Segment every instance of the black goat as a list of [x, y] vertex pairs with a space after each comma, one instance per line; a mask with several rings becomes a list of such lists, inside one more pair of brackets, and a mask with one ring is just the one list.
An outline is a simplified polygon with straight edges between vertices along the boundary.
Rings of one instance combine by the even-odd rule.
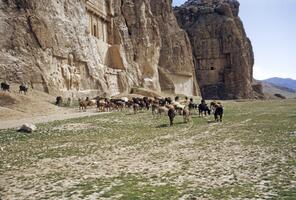
[[24, 84], [23, 84], [19, 86], [19, 93], [23, 93], [22, 92], [26, 95], [28, 91], [28, 86]]
[[5, 82], [2, 82], [1, 85], [1, 89], [5, 92], [6, 91], [10, 92], [10, 85]]

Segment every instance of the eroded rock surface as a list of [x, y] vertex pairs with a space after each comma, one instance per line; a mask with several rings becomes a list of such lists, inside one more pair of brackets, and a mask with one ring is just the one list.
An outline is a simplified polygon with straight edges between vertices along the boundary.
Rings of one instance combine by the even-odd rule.
[[193, 60], [192, 53], [191, 45], [188, 37], [185, 31], [180, 28], [175, 17], [171, 4], [171, 0], [166, 0], [162, 1], [156, 0], [150, 0], [151, 9], [158, 23], [161, 37], [161, 46], [159, 64], [160, 83], [163, 90], [175, 92], [181, 94], [192, 94], [199, 95], [199, 91], [196, 79]]
[[246, 35], [242, 22], [238, 16], [239, 10], [239, 2], [235, 0], [190, 0], [180, 7], [176, 7], [174, 11], [180, 26], [188, 33], [192, 46], [196, 72], [198, 83], [201, 89], [202, 96], [205, 98], [224, 99], [247, 98], [253, 98], [255, 94], [252, 88], [253, 67], [254, 59], [251, 42]]
[[76, 1], [68, 0], [0, 0], [0, 52], [0, 70], [5, 73], [0, 73], [0, 80], [6, 80], [17, 83], [26, 82], [33, 88], [53, 94], [61, 94], [65, 96], [90, 95], [101, 95], [105, 93], [113, 95], [128, 91], [134, 86], [147, 88], [157, 91], [166, 90], [189, 95], [198, 94], [198, 87], [193, 74], [194, 70], [192, 59], [190, 43], [184, 31], [180, 30], [172, 11], [170, 0], [161, 1], [151, 0], [80, 0]]

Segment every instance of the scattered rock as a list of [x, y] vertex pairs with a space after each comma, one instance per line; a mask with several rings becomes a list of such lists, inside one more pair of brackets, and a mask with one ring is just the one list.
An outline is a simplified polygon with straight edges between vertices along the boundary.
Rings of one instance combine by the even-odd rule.
[[292, 131], [294, 132], [290, 132], [289, 135], [294, 136], [296, 136], [296, 131]]
[[17, 130], [20, 132], [31, 133], [37, 130], [37, 127], [33, 124], [29, 124], [27, 123], [23, 125]]

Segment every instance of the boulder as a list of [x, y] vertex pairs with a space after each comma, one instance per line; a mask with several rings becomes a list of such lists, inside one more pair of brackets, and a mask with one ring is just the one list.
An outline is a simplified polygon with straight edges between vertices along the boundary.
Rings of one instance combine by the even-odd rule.
[[23, 124], [18, 130], [18, 132], [31, 133], [37, 130], [37, 127], [33, 124], [25, 123], [27, 124]]

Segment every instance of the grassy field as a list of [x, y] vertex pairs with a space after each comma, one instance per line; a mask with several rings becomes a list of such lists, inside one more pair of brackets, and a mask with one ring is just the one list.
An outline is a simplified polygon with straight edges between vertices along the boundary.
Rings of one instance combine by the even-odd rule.
[[225, 115], [223, 123], [212, 123], [213, 117], [205, 118], [193, 117], [191, 122], [187, 124], [182, 123], [182, 117], [178, 116], [174, 127], [168, 127], [168, 117], [152, 117], [151, 112], [144, 112], [134, 115], [129, 111], [79, 119], [63, 121], [39, 125], [38, 131], [33, 134], [24, 134], [18, 133], [13, 130], [0, 131], [0, 199], [150, 199], [296, 199], [296, 100], [282, 100], [284, 101], [225, 102]]

